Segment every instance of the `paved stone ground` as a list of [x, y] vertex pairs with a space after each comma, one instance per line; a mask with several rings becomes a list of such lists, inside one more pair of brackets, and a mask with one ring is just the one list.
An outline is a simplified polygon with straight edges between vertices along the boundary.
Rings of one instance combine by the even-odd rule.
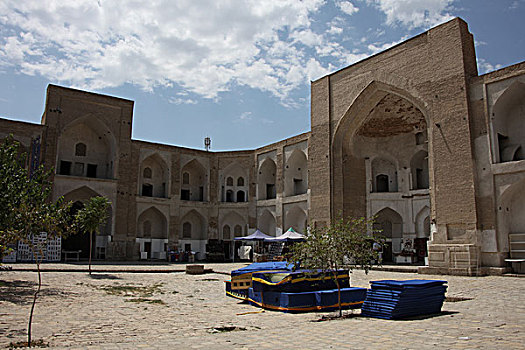
[[[153, 348], [216, 349], [318, 349], [322, 348], [387, 349], [458, 348], [523, 349], [525, 345], [525, 279], [512, 277], [470, 277], [422, 275], [379, 271], [371, 271], [367, 276], [361, 271], [353, 271], [352, 286], [368, 287], [369, 280], [422, 278], [448, 280], [448, 297], [468, 298], [472, 300], [445, 303], [441, 315], [424, 318], [400, 321], [392, 321], [360, 317], [357, 310], [352, 317], [336, 320], [317, 322], [325, 313], [291, 314], [260, 310], [224, 295], [224, 274], [187, 275], [183, 273], [113, 273], [107, 271], [124, 269], [122, 265], [115, 266], [105, 265], [106, 272], [94, 273], [91, 278], [86, 272], [43, 272], [43, 290], [36, 307], [33, 329], [34, 339], [41, 338], [52, 347], [61, 348], [117, 349]], [[0, 347], [6, 347], [11, 342], [24, 340], [32, 292], [36, 285], [36, 273], [28, 271], [1, 271], [0, 276]], [[205, 264], [206, 268], [226, 273], [245, 264]], [[141, 269], [158, 269], [160, 266], [140, 266]], [[129, 265], [130, 270], [139, 268]]]

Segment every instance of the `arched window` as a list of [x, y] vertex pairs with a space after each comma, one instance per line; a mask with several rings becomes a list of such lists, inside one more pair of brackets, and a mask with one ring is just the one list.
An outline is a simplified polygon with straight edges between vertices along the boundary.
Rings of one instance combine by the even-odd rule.
[[245, 202], [245, 196], [244, 191], [240, 191], [242, 190], [238, 191], [237, 192], [237, 202]]
[[182, 178], [182, 183], [185, 184], [189, 184], [190, 182], [190, 174], [186, 172], [184, 172]]
[[151, 237], [151, 222], [149, 220], [145, 220], [143, 224], [143, 236], [146, 237]]
[[226, 202], [233, 202], [233, 196], [234, 192], [231, 190], [227, 190], [226, 195]]
[[244, 186], [244, 179], [243, 177], [239, 177], [237, 180], [237, 186]]
[[151, 168], [147, 167], [145, 169], [144, 167], [143, 173], [143, 177], [149, 179], [153, 178], [152, 177], [152, 172]]
[[75, 156], [86, 156], [86, 150], [87, 148], [85, 144], [83, 143], [77, 143], [75, 146]]
[[229, 186], [233, 186], [233, 179], [232, 177], [228, 177], [226, 181], [226, 185]]
[[183, 223], [183, 238], [187, 238], [191, 239], [191, 232], [192, 228], [191, 227], [191, 223], [187, 222]]
[[223, 228], [223, 240], [230, 240], [231, 238], [231, 232], [230, 227], [229, 225], [225, 225]]
[[376, 186], [377, 192], [389, 192], [389, 178], [387, 175], [381, 174], [376, 176]]
[[234, 228], [234, 233], [235, 237], [241, 237], [242, 235], [242, 226], [240, 225], [236, 225]]

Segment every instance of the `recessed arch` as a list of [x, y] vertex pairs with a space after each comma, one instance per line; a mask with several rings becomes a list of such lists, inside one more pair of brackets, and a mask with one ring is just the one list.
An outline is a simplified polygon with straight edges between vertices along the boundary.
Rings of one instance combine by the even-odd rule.
[[397, 173], [397, 168], [395, 163], [384, 157], [377, 157], [372, 160], [371, 166], [372, 170], [372, 180], [373, 178], [372, 191], [375, 192], [397, 192], [398, 188]]
[[306, 231], [307, 214], [303, 209], [298, 206], [294, 206], [285, 212], [284, 225], [284, 231], [288, 230], [291, 227], [296, 231], [300, 233], [305, 233]]
[[303, 194], [307, 193], [308, 185], [308, 180], [307, 159], [306, 155], [303, 151], [299, 149], [294, 149], [291, 154], [287, 160], [285, 167], [284, 176], [284, 196], [291, 196]]
[[145, 158], [141, 163], [139, 174], [143, 175], [139, 178], [139, 191], [142, 196], [147, 196], [161, 198], [167, 197], [169, 173], [169, 167], [159, 154], [155, 153]]
[[427, 205], [420, 210], [416, 216], [415, 222], [416, 226], [416, 237], [419, 238], [429, 238], [430, 236], [430, 209]]
[[525, 216], [522, 214], [525, 213], [525, 179], [521, 179], [506, 188], [500, 198], [497, 214], [498, 224], [498, 241], [503, 251], [510, 251], [511, 258], [521, 259], [525, 258], [525, 245], [517, 242], [523, 242], [525, 238]]
[[258, 218], [258, 228], [267, 235], [274, 236], [276, 235], [276, 221], [275, 217], [270, 210], [266, 209], [264, 209], [260, 216]]
[[[404, 154], [395, 154], [410, 149], [431, 147], [431, 140], [423, 145], [416, 145], [414, 134], [420, 132], [428, 134], [430, 116], [424, 102], [418, 98], [417, 92], [409, 82], [402, 79], [398, 81], [393, 77], [396, 86], [378, 81], [374, 81], [364, 88], [349, 105], [346, 111], [335, 127], [335, 132], [331, 146], [332, 152], [331, 164], [332, 184], [331, 201], [332, 205], [331, 212], [334, 217], [340, 213], [344, 217], [367, 216], [367, 202], [371, 197], [369, 193], [372, 192], [378, 174], [372, 177], [371, 163], [376, 155], [384, 158], [387, 154], [395, 159], [394, 163], [397, 173], [402, 169], [408, 169], [409, 156], [407, 160]], [[395, 176], [388, 174], [389, 191], [395, 190], [396, 186], [391, 189], [390, 185], [397, 181], [397, 191], [402, 192], [409, 190], [408, 181], [399, 182], [399, 173]], [[394, 147], [397, 142], [407, 146], [403, 148]], [[380, 178], [384, 183], [387, 178]], [[402, 87], [408, 88], [403, 91]]]
[[410, 162], [411, 173], [412, 183], [412, 189], [429, 189], [429, 179], [428, 156], [428, 152], [421, 150], [415, 153]]
[[106, 124], [93, 114], [88, 115], [78, 118], [63, 127], [58, 138], [56, 170], [58, 174], [86, 177], [102, 178], [106, 178], [110, 179], [114, 178], [118, 167], [118, 160], [115, 155], [117, 154], [117, 145], [116, 138]]
[[[247, 222], [245, 217], [238, 212], [232, 210], [222, 217], [221, 222], [221, 226], [224, 227], [225, 225], [229, 227], [232, 234], [239, 233], [234, 229], [238, 226], [242, 227], [241, 228], [241, 236], [244, 235], [245, 231], [246, 223]], [[223, 240], [227, 240], [227, 238], [223, 236]], [[230, 238], [231, 240], [231, 235]]]
[[[184, 232], [184, 225], [190, 225], [191, 231], [191, 240], [205, 240], [208, 238], [207, 231], [207, 226], [205, 218], [196, 210], [192, 209], [182, 217], [181, 222], [181, 232]], [[182, 237], [183, 239], [187, 239], [187, 237]]]
[[247, 193], [248, 191], [247, 181], [244, 180], [247, 179], [246, 171], [239, 162], [235, 161], [224, 168], [219, 174], [219, 181], [221, 185], [221, 190], [220, 197], [222, 202], [240, 202], [237, 199], [237, 193], [240, 191]]
[[167, 220], [164, 214], [159, 210], [155, 207], [152, 206], [141, 213], [138, 218], [137, 225], [137, 237], [140, 238], [167, 239]]
[[[181, 169], [181, 173], [183, 178], [183, 183], [181, 187], [181, 200], [198, 201], [207, 201], [207, 188], [208, 184], [207, 177], [207, 173], [205, 168], [197, 159], [193, 159], [184, 165], [185, 166]], [[187, 176], [188, 183], [184, 183], [184, 177]]]
[[493, 133], [492, 137], [494, 154], [494, 158], [496, 162], [505, 162], [523, 160], [525, 159], [525, 123], [523, 122], [525, 118], [525, 83], [517, 81], [510, 85], [496, 101], [493, 108], [492, 123]]
[[270, 158], [266, 158], [259, 167], [258, 171], [257, 198], [260, 200], [268, 199], [272, 199], [276, 198], [276, 165], [274, 161]]

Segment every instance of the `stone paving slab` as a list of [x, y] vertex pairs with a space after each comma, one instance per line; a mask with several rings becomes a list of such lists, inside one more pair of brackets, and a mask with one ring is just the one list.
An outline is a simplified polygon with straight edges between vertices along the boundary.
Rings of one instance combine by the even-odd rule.
[[[443, 279], [449, 282], [448, 296], [467, 301], [445, 302], [442, 315], [399, 321], [392, 321], [360, 317], [358, 310], [349, 318], [320, 322], [315, 322], [328, 313], [291, 314], [260, 310], [224, 295], [224, 275], [217, 273], [198, 275], [189, 275], [182, 273], [96, 273], [91, 276], [84, 272], [43, 272], [43, 290], [36, 307], [33, 329], [34, 338], [41, 338], [53, 348], [124, 349], [149, 348], [228, 349], [308, 349], [331, 348], [374, 349], [481, 348], [522, 349], [525, 342], [525, 279], [493, 276], [481, 277], [437, 276], [379, 271], [372, 271], [366, 276], [363, 271], [353, 271], [352, 286], [369, 287], [369, 280], [392, 279]], [[33, 289], [37, 278], [36, 273], [28, 271], [1, 271], [0, 276], [0, 347], [5, 347], [12, 341], [24, 340]], [[206, 268], [219, 272], [227, 272], [246, 264], [206, 264]], [[121, 266], [107, 265], [108, 271]]]

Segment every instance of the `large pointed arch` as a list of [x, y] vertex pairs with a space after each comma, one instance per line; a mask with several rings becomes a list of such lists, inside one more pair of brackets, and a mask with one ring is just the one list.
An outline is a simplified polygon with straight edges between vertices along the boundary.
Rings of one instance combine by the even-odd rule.
[[[411, 88], [406, 90], [378, 81], [373, 81], [363, 89], [351, 104], [336, 126], [331, 147], [332, 151], [331, 168], [332, 178], [331, 209], [332, 215], [341, 215], [345, 217], [366, 216], [367, 185], [366, 160], [367, 156], [363, 156], [355, 149], [358, 138], [369, 137], [370, 130], [366, 123], [373, 117], [375, 112], [386, 101], [399, 101], [410, 108], [409, 119], [403, 119], [404, 117], [398, 117], [399, 125], [392, 129], [393, 133], [407, 134], [411, 132], [428, 132], [430, 116], [424, 102], [407, 91], [416, 92]], [[400, 81], [398, 86], [411, 86], [405, 81]], [[432, 148], [430, 142], [428, 147]]]

